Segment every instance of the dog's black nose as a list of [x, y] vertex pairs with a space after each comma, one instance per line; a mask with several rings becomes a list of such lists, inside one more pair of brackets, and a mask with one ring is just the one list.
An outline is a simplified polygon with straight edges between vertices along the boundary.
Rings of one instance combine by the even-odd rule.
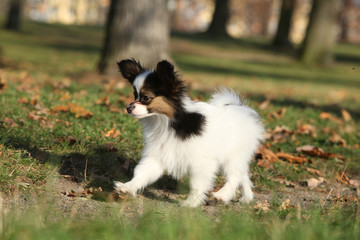
[[130, 114], [135, 107], [133, 104], [131, 104], [126, 107], [128, 108], [126, 108], [128, 113]]

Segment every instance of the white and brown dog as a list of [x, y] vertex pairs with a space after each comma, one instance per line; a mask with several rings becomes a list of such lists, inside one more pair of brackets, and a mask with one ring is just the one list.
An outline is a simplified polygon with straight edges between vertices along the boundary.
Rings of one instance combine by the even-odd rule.
[[226, 177], [226, 184], [218, 191], [213, 193], [214, 197], [227, 203], [235, 197], [238, 187], [242, 186], [242, 201], [248, 202], [253, 199], [252, 184], [249, 177], [249, 163], [258, 147], [260, 142], [263, 137], [264, 129], [259, 116], [253, 109], [245, 105], [238, 95], [232, 91], [224, 88], [214, 93], [209, 103], [192, 101], [187, 95], [184, 85], [179, 76], [174, 70], [173, 65], [166, 61], [159, 62], [155, 70], [146, 70], [136, 60], [122, 60], [118, 65], [122, 74], [133, 86], [135, 99], [127, 108], [128, 113], [134, 117], [139, 119], [142, 124], [145, 143], [141, 160], [135, 169], [133, 179], [127, 183], [115, 182], [115, 189], [120, 192], [126, 192], [134, 195], [157, 180], [166, 172], [178, 180], [188, 174], [190, 181], [190, 192], [188, 198], [183, 202], [183, 206], [196, 207], [203, 203], [208, 193], [213, 187], [213, 183], [217, 173], [222, 170]]

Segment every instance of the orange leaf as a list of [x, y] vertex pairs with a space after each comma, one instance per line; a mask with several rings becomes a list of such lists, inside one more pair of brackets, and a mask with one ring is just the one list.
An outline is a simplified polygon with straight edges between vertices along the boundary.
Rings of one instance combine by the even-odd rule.
[[72, 98], [72, 96], [68, 93], [70, 92], [66, 92], [61, 96], [60, 101], [65, 101], [73, 99]]
[[7, 84], [6, 78], [4, 72], [0, 70], [0, 93], [4, 92], [8, 87], [8, 82]]
[[123, 112], [123, 109], [121, 109], [115, 106], [110, 106], [109, 109], [110, 112], [117, 113]]
[[305, 170], [309, 172], [319, 176], [322, 177], [325, 175], [318, 170], [313, 168], [306, 167], [308, 168], [305, 168]]
[[24, 96], [23, 97], [17, 100], [17, 102], [27, 104], [29, 103], [28, 99]]
[[71, 113], [74, 113], [76, 118], [78, 118], [82, 117], [87, 118], [87, 119], [92, 117], [93, 115], [93, 113], [80, 106], [70, 103], [67, 103], [68, 106]]
[[281, 108], [280, 110], [273, 112], [272, 111], [269, 115], [269, 118], [272, 119], [272, 117], [276, 117], [274, 118], [279, 119], [283, 117], [286, 111], [286, 108]]
[[312, 125], [308, 124], [304, 124], [300, 126], [295, 130], [295, 133], [299, 134], [308, 135], [312, 136], [312, 137], [316, 138], [317, 134], [316, 133], [316, 128]]
[[264, 146], [260, 146], [256, 154], [257, 164], [259, 166], [264, 168], [271, 169], [273, 168], [273, 163], [274, 163], [280, 160], [278, 158], [271, 150], [268, 149]]
[[10, 127], [15, 127], [19, 125], [12, 119], [7, 117], [6, 117], [5, 117], [3, 121], [3, 123]]
[[295, 162], [298, 163], [303, 164], [301, 163], [307, 162], [307, 159], [304, 157], [300, 157], [294, 156], [290, 154], [282, 152], [278, 152], [277, 154], [276, 152], [276, 156], [279, 158], [283, 158], [287, 160], [291, 163]]
[[113, 129], [112, 129], [108, 131], [103, 133], [102, 135], [105, 137], [118, 138], [120, 135], [120, 131], [115, 129], [114, 127]]
[[268, 108], [270, 104], [271, 99], [270, 101], [270, 99], [267, 99], [259, 105], [259, 109], [262, 110], [264, 110]]
[[312, 189], [317, 187], [319, 185], [325, 181], [321, 176], [319, 179], [313, 178], [308, 179], [306, 182], [308, 187]]
[[327, 112], [323, 112], [321, 113], [320, 114], [320, 119], [326, 120], [330, 120], [334, 122], [338, 122], [336, 123], [341, 124], [344, 122], [342, 120], [338, 118]]
[[108, 97], [109, 96], [105, 96], [101, 98], [96, 100], [95, 103], [95, 104], [100, 105], [108, 106], [110, 105], [110, 101]]
[[330, 119], [334, 117], [330, 114], [331, 113], [326, 112], [322, 112], [321, 114], [320, 112], [320, 119]]
[[34, 106], [39, 103], [39, 97], [41, 97], [37, 94], [35, 95], [30, 97], [30, 104]]
[[345, 122], [346, 121], [347, 122], [352, 120], [352, 118], [350, 114], [347, 110], [343, 109], [341, 110], [342, 116]]
[[323, 158], [332, 158], [337, 157], [341, 159], [343, 159], [343, 157], [334, 153], [328, 153], [324, 152], [324, 150], [315, 146], [309, 145], [303, 145], [305, 146], [298, 147], [297, 146], [296, 151], [301, 152], [308, 155], [313, 156], [317, 156]]
[[63, 105], [59, 105], [54, 107], [53, 106], [52, 110], [54, 113], [59, 112], [68, 112], [69, 110], [69, 106]]
[[348, 184], [350, 184], [350, 179], [346, 176], [345, 172], [340, 173], [339, 171], [336, 176], [336, 180], [341, 183]]
[[344, 147], [348, 144], [346, 144], [346, 140], [344, 140], [341, 136], [336, 133], [333, 133], [333, 134], [329, 139], [332, 143], [340, 145]]

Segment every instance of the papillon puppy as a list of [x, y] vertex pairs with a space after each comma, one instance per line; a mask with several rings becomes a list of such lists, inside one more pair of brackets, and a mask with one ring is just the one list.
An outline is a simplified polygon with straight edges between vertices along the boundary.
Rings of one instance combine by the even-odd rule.
[[132, 180], [125, 183], [115, 182], [116, 191], [132, 194], [134, 197], [140, 191], [157, 180], [166, 172], [177, 180], [189, 174], [190, 192], [182, 206], [195, 207], [203, 203], [207, 198], [207, 194], [212, 190], [217, 173], [221, 170], [226, 175], [226, 183], [219, 191], [211, 193], [216, 199], [227, 203], [235, 197], [239, 186], [243, 189], [241, 201], [248, 203], [253, 199], [252, 185], [249, 175], [249, 164], [263, 137], [264, 129], [260, 118], [256, 111], [246, 105], [232, 90], [222, 89], [215, 92], [208, 103], [193, 101], [187, 96], [186, 89], [178, 73], [174, 71], [174, 66], [165, 60], [158, 63], [155, 70], [144, 69], [135, 59], [129, 59], [117, 63], [123, 77], [133, 85], [135, 100], [127, 106], [127, 112], [134, 117], [139, 119], [142, 124], [145, 144], [140, 162], [135, 168]]

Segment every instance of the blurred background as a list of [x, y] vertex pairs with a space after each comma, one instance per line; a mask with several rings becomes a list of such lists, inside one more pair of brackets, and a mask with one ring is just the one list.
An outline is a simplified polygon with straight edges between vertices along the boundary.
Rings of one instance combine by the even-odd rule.
[[[3, 66], [14, 64], [38, 66], [46, 68], [53, 64], [65, 69], [66, 74], [83, 73], [89, 72], [110, 75], [118, 74], [115, 62], [130, 57], [138, 59], [146, 66], [153, 67], [157, 61], [166, 58], [175, 62], [177, 66], [185, 72], [193, 84], [211, 85], [240, 83], [246, 91], [258, 90], [260, 85], [269, 94], [279, 87], [293, 95], [295, 89], [305, 86], [309, 89], [315, 87], [305, 84], [322, 83], [324, 87], [335, 87], [329, 97], [342, 99], [348, 93], [332, 93], [339, 91], [338, 86], [347, 87], [346, 91], [356, 91], [359, 86], [360, 0], [193, 0], [136, 0], [3, 0], [0, 4], [0, 15], [3, 28], [14, 32], [9, 35], [2, 33], [0, 37], [1, 58]], [[38, 58], [45, 58], [47, 53], [41, 53], [44, 49], [34, 52], [37, 48], [25, 49], [14, 38], [31, 39], [31, 33], [39, 36], [38, 44], [60, 51], [58, 56], [53, 56], [46, 60], [46, 66]], [[67, 65], [68, 60], [63, 61], [60, 66], [54, 59], [72, 51], [72, 64]], [[216, 73], [222, 75], [213, 80]], [[88, 55], [78, 56], [80, 52]], [[275, 83], [281, 80], [282, 84]]]

